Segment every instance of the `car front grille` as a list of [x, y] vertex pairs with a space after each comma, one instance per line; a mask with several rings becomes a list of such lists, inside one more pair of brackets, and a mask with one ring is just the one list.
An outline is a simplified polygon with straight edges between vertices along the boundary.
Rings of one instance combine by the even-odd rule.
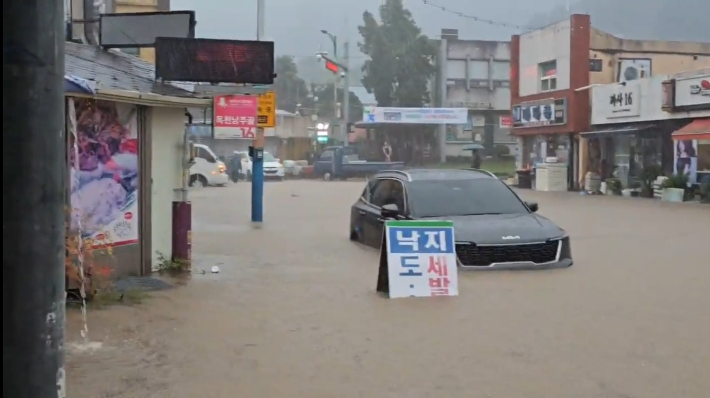
[[456, 243], [456, 252], [460, 263], [464, 266], [489, 266], [496, 263], [510, 263], [531, 262], [537, 264], [549, 263], [555, 261], [560, 241], [553, 241], [544, 243], [479, 246], [474, 244]]

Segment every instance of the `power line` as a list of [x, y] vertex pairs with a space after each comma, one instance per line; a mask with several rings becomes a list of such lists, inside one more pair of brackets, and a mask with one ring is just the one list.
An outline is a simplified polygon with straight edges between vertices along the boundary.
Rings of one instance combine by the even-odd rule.
[[458, 16], [464, 18], [472, 20], [476, 22], [482, 23], [495, 26], [498, 26], [523, 30], [529, 30], [536, 29], [532, 27], [513, 24], [496, 21], [477, 16], [466, 14], [465, 13], [447, 8], [447, 7], [436, 4], [428, 0], [423, 0], [423, 4], [440, 10], [444, 12], [450, 13]]

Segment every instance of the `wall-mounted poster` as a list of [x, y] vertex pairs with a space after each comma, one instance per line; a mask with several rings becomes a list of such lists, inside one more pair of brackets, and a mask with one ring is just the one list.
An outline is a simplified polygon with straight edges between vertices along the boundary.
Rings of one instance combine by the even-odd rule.
[[618, 61], [617, 78], [617, 82], [623, 82], [636, 80], [651, 77], [652, 67], [652, 63], [651, 59], [622, 59]]
[[697, 140], [677, 140], [675, 144], [674, 152], [676, 160], [674, 164], [674, 174], [684, 174], [688, 176], [689, 183], [693, 184], [697, 183]]
[[83, 238], [93, 240], [99, 244], [114, 246], [138, 243], [138, 188], [139, 184], [137, 106], [106, 101], [98, 101], [86, 99], [72, 99], [69, 103], [70, 130], [71, 198], [72, 213], [71, 228], [76, 231], [80, 231]]

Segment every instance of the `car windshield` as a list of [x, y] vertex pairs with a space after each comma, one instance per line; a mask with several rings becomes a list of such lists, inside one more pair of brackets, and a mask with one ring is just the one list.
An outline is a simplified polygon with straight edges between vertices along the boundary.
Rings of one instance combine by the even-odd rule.
[[409, 183], [407, 193], [411, 214], [416, 217], [434, 217], [493, 214], [525, 214], [529, 212], [525, 206], [513, 192], [499, 180], [491, 178], [483, 178], [479, 179], [416, 181]]
[[264, 162], [275, 162], [277, 161], [275, 157], [271, 154], [268, 152], [264, 152], [263, 154], [263, 158]]

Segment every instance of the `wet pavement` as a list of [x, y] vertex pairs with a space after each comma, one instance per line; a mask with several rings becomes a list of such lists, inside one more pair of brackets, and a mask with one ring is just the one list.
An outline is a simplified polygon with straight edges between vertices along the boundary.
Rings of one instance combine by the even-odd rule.
[[[460, 273], [460, 297], [450, 298], [389, 300], [375, 294], [378, 252], [348, 242], [349, 207], [362, 190], [363, 182], [286, 181], [266, 184], [264, 228], [252, 230], [249, 220], [250, 184], [193, 191], [195, 273], [189, 282], [169, 291], [159, 292], [142, 304], [88, 311], [90, 344], [79, 344], [80, 312], [68, 311], [67, 364], [69, 396], [79, 398], [415, 398], [434, 397], [457, 398], [705, 398], [710, 390], [710, 310], [710, 205], [670, 204], [650, 200], [583, 196], [567, 193], [522, 192], [525, 199], [540, 202], [540, 212], [562, 225], [572, 235], [575, 264], [571, 269], [545, 271]], [[212, 265], [220, 266], [220, 274], [208, 273]]]

